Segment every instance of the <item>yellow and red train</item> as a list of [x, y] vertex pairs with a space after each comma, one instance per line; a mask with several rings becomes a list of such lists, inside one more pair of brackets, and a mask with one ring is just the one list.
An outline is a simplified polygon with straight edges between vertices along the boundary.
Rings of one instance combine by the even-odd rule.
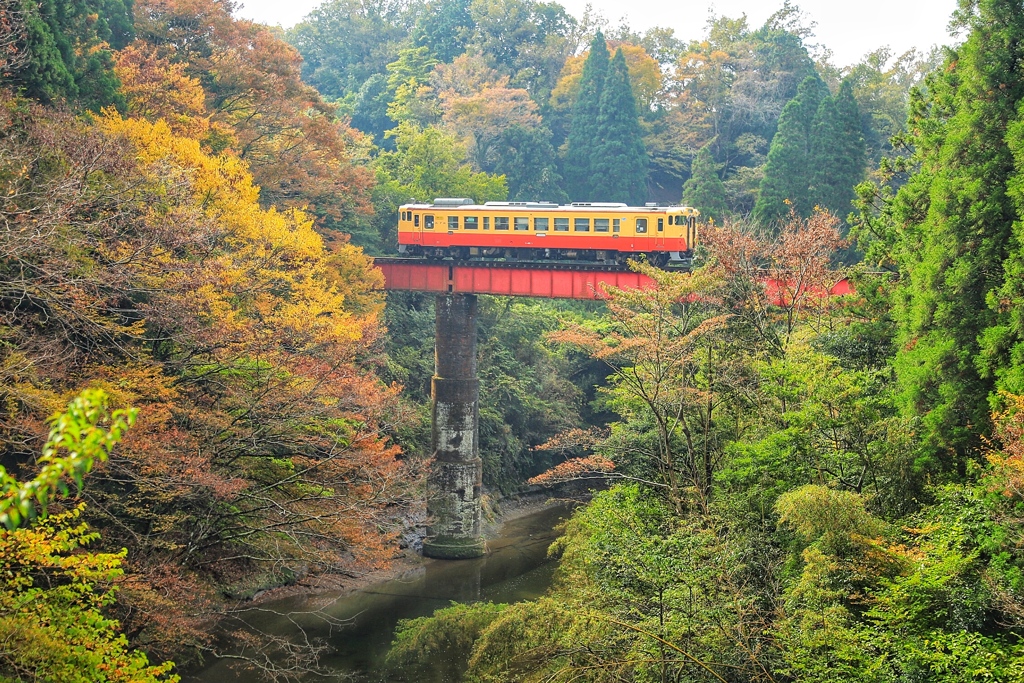
[[480, 206], [469, 199], [440, 198], [431, 203], [401, 205], [398, 229], [399, 253], [430, 258], [499, 258], [529, 260], [571, 260], [624, 263], [627, 258], [645, 255], [655, 265], [688, 260], [697, 241], [697, 209], [684, 206], [657, 206], [633, 207], [617, 203], [576, 203], [565, 205], [541, 202], [488, 202]]

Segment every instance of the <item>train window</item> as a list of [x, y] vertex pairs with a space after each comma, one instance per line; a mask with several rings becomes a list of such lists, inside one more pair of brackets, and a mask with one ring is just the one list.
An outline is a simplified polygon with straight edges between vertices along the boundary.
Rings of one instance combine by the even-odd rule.
[[590, 218], [578, 218], [574, 218], [574, 231], [581, 232], [590, 232]]
[[620, 233], [621, 219], [615, 218], [617, 219], [613, 219], [613, 224], [612, 231], [615, 233]]
[[494, 230], [509, 230], [509, 217], [494, 217]]
[[648, 219], [644, 218], [637, 218], [636, 221], [636, 233], [646, 233], [647, 231]]
[[490, 217], [484, 217], [483, 220], [483, 229], [485, 230], [489, 230], [490, 228]]
[[554, 220], [554, 231], [569, 231], [569, 218], [560, 218], [556, 217]]
[[529, 231], [529, 217], [514, 217], [514, 229], [518, 231]]
[[457, 230], [459, 226], [459, 216], [448, 216], [448, 230]]
[[660, 232], [664, 231], [664, 219], [662, 218], [658, 218], [658, 231]]
[[415, 213], [414, 218], [414, 227], [419, 227], [420, 223], [420, 215]]
[[534, 229], [539, 232], [547, 232], [549, 225], [549, 218], [545, 217], [538, 217], [534, 219]]
[[424, 229], [434, 229], [434, 215], [424, 215]]
[[670, 224], [679, 225], [684, 225], [684, 218], [681, 214], [675, 216], [670, 220]]
[[594, 232], [609, 232], [609, 219], [605, 218], [595, 218], [594, 221]]
[[474, 230], [478, 229], [479, 221], [478, 216], [464, 216], [463, 226], [465, 230]]

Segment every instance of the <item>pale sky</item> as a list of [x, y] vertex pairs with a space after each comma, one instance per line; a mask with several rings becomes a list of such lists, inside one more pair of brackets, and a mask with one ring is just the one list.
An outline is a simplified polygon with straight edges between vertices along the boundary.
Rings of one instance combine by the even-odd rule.
[[[913, 47], [926, 52], [932, 45], [952, 43], [946, 29], [950, 16], [958, 3], [954, 0], [794, 0], [811, 21], [816, 22], [814, 42], [823, 44], [834, 52], [833, 62], [839, 67], [855, 63], [866, 53], [887, 44], [897, 55]], [[782, 5], [782, 0], [692, 0], [681, 2], [657, 0], [559, 0], [571, 14], [580, 17], [589, 3], [615, 27], [623, 16], [634, 30], [642, 31], [654, 25], [674, 28], [677, 36], [685, 40], [702, 37], [709, 12], [734, 17], [746, 13], [751, 27], [756, 27]], [[319, 4], [321, 0], [242, 0], [242, 6], [236, 15], [272, 25], [292, 26]]]

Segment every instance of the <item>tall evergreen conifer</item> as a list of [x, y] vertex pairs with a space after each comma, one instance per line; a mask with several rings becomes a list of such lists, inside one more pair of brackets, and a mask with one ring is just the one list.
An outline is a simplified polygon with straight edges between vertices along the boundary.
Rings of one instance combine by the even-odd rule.
[[642, 139], [642, 132], [624, 54], [620, 48], [616, 53], [610, 65], [601, 97], [596, 139], [591, 158], [593, 199], [603, 201], [617, 201], [636, 206], [645, 203], [647, 196], [647, 174], [648, 160]]
[[855, 196], [854, 187], [863, 180], [865, 163], [865, 145], [861, 126], [860, 113], [849, 81], [844, 81], [836, 98], [827, 97], [821, 102], [812, 131], [811, 157], [809, 163], [811, 168], [810, 203], [827, 209], [843, 220], [852, 209], [852, 202]]
[[754, 219], [765, 225], [771, 224], [787, 214], [792, 206], [800, 215], [808, 215], [813, 207], [809, 192], [812, 170], [810, 166], [812, 131], [816, 115], [822, 101], [829, 96], [828, 89], [818, 75], [808, 77], [800, 84], [797, 94], [785, 107], [780, 115], [778, 128], [770, 146], [764, 176], [753, 212]]
[[588, 57], [584, 63], [578, 95], [572, 108], [564, 170], [568, 195], [574, 201], [583, 201], [599, 199], [594, 193], [593, 181], [592, 154], [598, 139], [598, 123], [603, 89], [609, 66], [609, 55], [604, 35], [599, 30], [593, 39]]
[[[866, 145], [861, 112], [853, 92], [853, 83], [849, 78], [842, 82], [836, 98], [836, 108], [839, 119], [839, 128], [842, 132], [842, 143], [846, 151], [844, 155], [845, 164], [845, 173], [848, 179], [853, 181], [851, 188], [863, 181], [866, 164]], [[850, 202], [855, 194], [851, 189]]]
[[981, 341], [982, 358], [979, 364], [984, 379], [995, 380], [997, 389], [1015, 394], [1024, 394], [1024, 121], [1020, 117], [1011, 125], [1007, 138], [1015, 160], [1014, 176], [1010, 181], [1008, 191], [1016, 209], [1017, 219], [1013, 225], [1008, 257], [1004, 264], [1004, 277], [1002, 285], [988, 296], [989, 305], [996, 313], [996, 318], [983, 334]]
[[926, 96], [916, 92], [909, 124], [918, 170], [889, 203], [874, 229], [889, 230], [886, 250], [899, 266], [901, 276], [894, 303], [894, 317], [898, 325], [896, 369], [905, 414], [920, 418], [926, 455], [946, 457], [930, 460], [963, 471], [964, 456], [976, 451], [978, 435], [989, 422], [989, 399], [998, 385], [1024, 392], [1021, 376], [1022, 244], [1020, 202], [1024, 178], [1019, 154], [1022, 142], [1020, 112], [1024, 86], [1018, 70], [1024, 61], [1024, 9], [1019, 0], [981, 0], [961, 3], [961, 14], [972, 30], [966, 42], [950, 54], [943, 68], [929, 79]]
[[683, 203], [696, 208], [700, 211], [703, 219], [710, 219], [720, 224], [727, 212], [725, 185], [718, 174], [717, 165], [710, 149], [716, 140], [712, 140], [700, 149], [692, 164], [690, 177], [683, 186]]
[[804, 211], [815, 206], [826, 208], [835, 213], [842, 203], [842, 186], [844, 178], [842, 173], [844, 148], [840, 142], [842, 135], [836, 102], [830, 95], [821, 101], [812, 126], [810, 152], [806, 162], [808, 166], [810, 183], [807, 193], [807, 200], [802, 208]]
[[28, 59], [10, 78], [11, 83], [27, 96], [45, 103], [66, 101], [81, 108], [97, 111], [104, 106], [114, 105], [124, 107], [125, 101], [119, 90], [120, 84], [113, 72], [113, 57], [110, 48], [121, 49], [134, 38], [130, 0], [41, 0], [37, 2], [21, 2], [21, 10], [26, 32], [24, 49]]

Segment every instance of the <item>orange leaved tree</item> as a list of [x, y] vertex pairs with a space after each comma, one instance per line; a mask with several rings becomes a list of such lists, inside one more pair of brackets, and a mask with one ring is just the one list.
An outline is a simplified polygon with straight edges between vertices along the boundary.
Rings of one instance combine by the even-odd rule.
[[721, 453], [714, 418], [723, 396], [723, 382], [732, 382], [724, 361], [730, 354], [724, 338], [727, 316], [720, 312], [721, 277], [710, 268], [687, 273], [667, 272], [639, 263], [636, 268], [656, 282], [656, 288], [644, 290], [609, 290], [607, 325], [595, 326], [576, 325], [550, 336], [553, 340], [579, 348], [607, 364], [610, 371], [609, 404], [625, 419], [613, 429], [607, 448], [617, 451], [613, 457], [621, 474], [653, 482], [665, 491], [671, 504], [680, 511], [687, 503], [706, 507], [711, 490], [713, 472]]

